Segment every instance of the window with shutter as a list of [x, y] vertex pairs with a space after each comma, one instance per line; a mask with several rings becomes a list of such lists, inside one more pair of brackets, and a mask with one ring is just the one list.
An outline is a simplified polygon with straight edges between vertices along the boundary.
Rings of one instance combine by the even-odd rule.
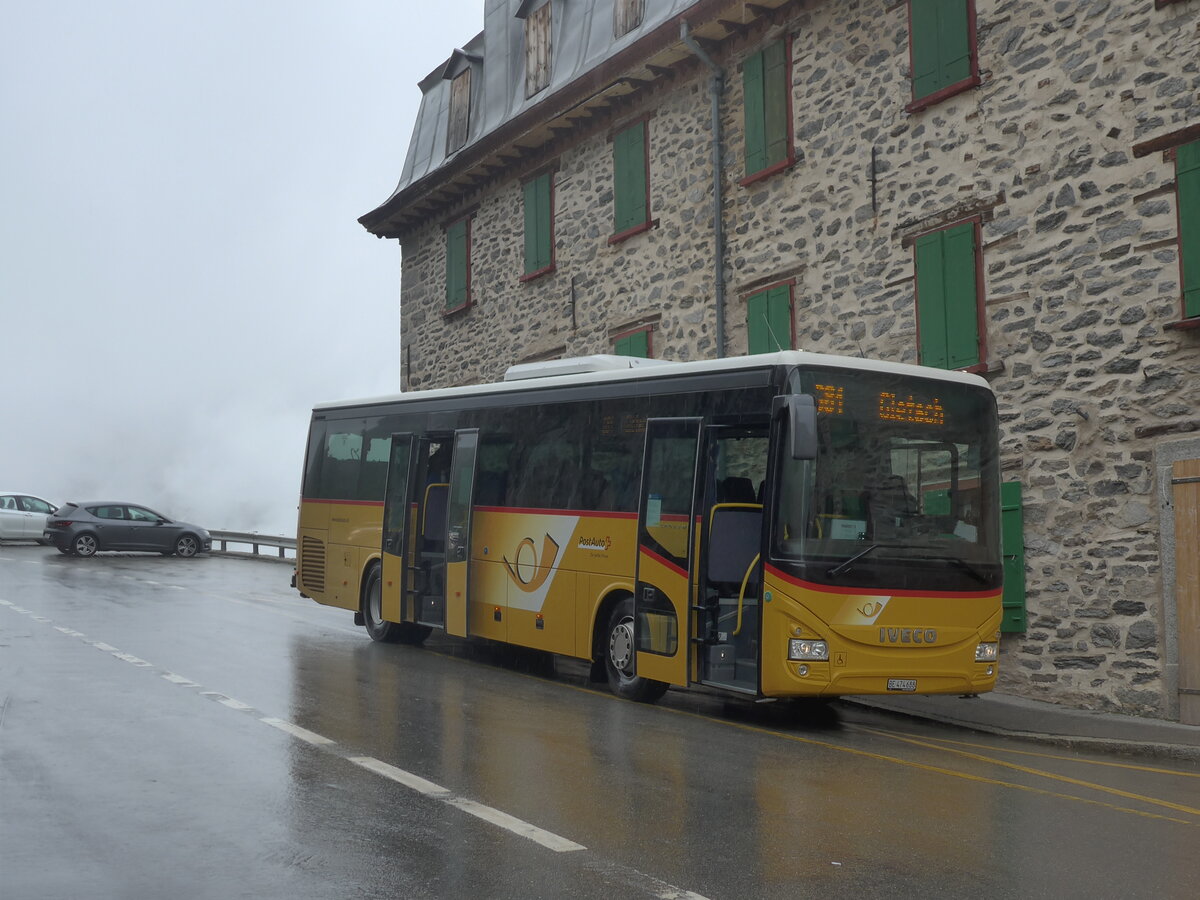
[[1001, 626], [1001, 632], [1022, 633], [1027, 630], [1022, 495], [1022, 484], [1018, 481], [1001, 483], [1001, 496], [1002, 518], [1001, 524], [1003, 575], [1003, 616]]
[[651, 354], [650, 332], [648, 327], [616, 337], [614, 341], [614, 354], [634, 357], [649, 358]]
[[553, 230], [553, 173], [546, 172], [526, 182], [523, 187], [524, 209], [524, 274], [521, 280], [528, 280], [552, 270], [554, 265]]
[[644, 120], [619, 132], [613, 137], [614, 187], [614, 234], [610, 240], [612, 244], [638, 230], [644, 230], [649, 220], [649, 163], [647, 149], [647, 125]]
[[747, 298], [748, 353], [755, 354], [791, 349], [793, 344], [792, 289], [791, 282], [771, 287], [753, 294]]
[[525, 22], [526, 71], [526, 97], [531, 97], [547, 87], [550, 80], [551, 52], [551, 4], [549, 0], [540, 7], [526, 15]]
[[919, 110], [980, 83], [975, 32], [975, 0], [910, 0], [910, 45], [913, 101], [906, 107], [910, 111]]
[[614, 33], [616, 37], [620, 37], [628, 33], [641, 24], [644, 8], [644, 0], [616, 0], [614, 7]]
[[1200, 140], [1176, 148], [1176, 180], [1180, 243], [1181, 249], [1182, 305], [1184, 318], [1200, 317]]
[[743, 184], [786, 167], [794, 162], [791, 115], [790, 40], [782, 40], [747, 58], [743, 65], [745, 178]]
[[962, 369], [979, 364], [983, 360], [979, 325], [980, 309], [977, 256], [977, 222], [972, 221], [922, 235], [915, 241], [915, 255], [919, 356], [921, 364], [944, 369]]
[[447, 142], [447, 154], [454, 152], [464, 146], [468, 137], [470, 99], [471, 69], [466, 69], [451, 80]]
[[446, 284], [445, 311], [450, 312], [469, 306], [471, 301], [470, 284], [470, 219], [462, 219], [446, 227]]

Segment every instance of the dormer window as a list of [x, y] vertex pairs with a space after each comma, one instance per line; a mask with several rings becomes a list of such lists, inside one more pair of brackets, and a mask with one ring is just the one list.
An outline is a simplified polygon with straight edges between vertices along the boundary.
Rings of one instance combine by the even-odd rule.
[[619, 38], [627, 34], [641, 24], [644, 12], [644, 0], [615, 0], [614, 9], [614, 35]]
[[442, 72], [442, 79], [450, 82], [449, 89], [446, 154], [450, 155], [463, 147], [469, 139], [472, 69], [482, 62], [482, 57], [458, 48], [451, 56]]
[[524, 18], [525, 26], [526, 75], [526, 98], [531, 97], [548, 87], [550, 81], [551, 59], [551, 1], [546, 0], [537, 6], [537, 0], [524, 0], [517, 12], [517, 18]]
[[471, 85], [471, 70], [467, 68], [452, 79], [450, 86], [449, 117], [447, 139], [447, 154], [453, 153], [466, 144], [469, 128], [470, 93]]

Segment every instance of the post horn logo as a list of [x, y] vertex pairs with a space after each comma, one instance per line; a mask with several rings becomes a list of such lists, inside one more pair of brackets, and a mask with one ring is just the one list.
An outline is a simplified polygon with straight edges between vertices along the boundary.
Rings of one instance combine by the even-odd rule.
[[519, 589], [527, 593], [533, 593], [544, 585], [549, 576], [551, 568], [556, 560], [560, 546], [547, 532], [544, 536], [540, 559], [533, 538], [525, 537], [517, 546], [512, 562], [506, 556], [502, 558], [510, 577]]

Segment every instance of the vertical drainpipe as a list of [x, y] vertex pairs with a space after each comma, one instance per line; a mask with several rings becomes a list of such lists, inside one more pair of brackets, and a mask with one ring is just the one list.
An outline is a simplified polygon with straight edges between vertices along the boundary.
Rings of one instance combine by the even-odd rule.
[[722, 180], [723, 160], [720, 115], [720, 98], [723, 91], [724, 72], [692, 36], [687, 21], [682, 21], [680, 27], [681, 40], [710, 70], [711, 117], [713, 170], [713, 205], [714, 229], [716, 328], [716, 354], [719, 359], [725, 355], [725, 290], [724, 271], [725, 241], [723, 223], [723, 210]]

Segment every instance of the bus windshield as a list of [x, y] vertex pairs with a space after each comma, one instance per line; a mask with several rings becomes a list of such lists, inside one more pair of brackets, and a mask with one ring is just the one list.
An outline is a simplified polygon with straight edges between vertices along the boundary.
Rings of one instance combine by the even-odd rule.
[[815, 461], [782, 460], [772, 544], [773, 557], [810, 581], [850, 588], [977, 592], [1000, 586], [998, 468], [994, 397], [984, 387], [871, 372], [852, 373], [803, 368], [793, 373], [791, 389], [813, 396], [817, 404], [819, 453]]

